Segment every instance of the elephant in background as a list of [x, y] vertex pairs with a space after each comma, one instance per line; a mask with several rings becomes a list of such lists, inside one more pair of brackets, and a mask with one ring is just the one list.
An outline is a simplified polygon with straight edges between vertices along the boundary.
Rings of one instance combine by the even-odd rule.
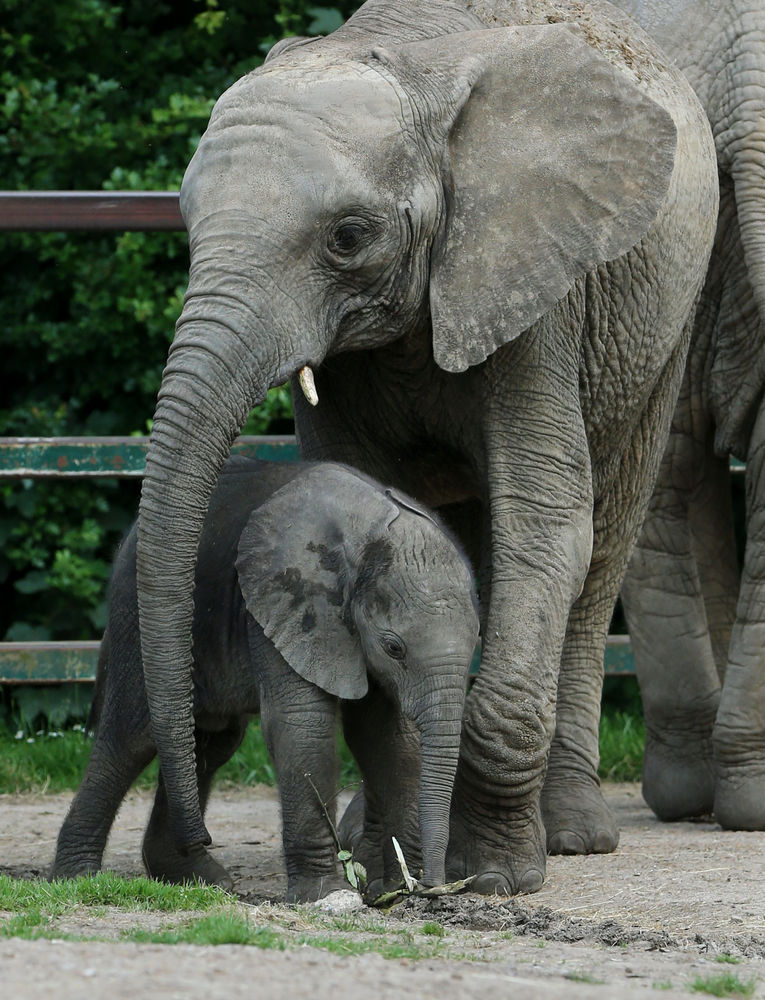
[[[235, 457], [225, 467], [211, 501], [201, 538], [195, 586], [193, 698], [199, 797], [204, 809], [215, 772], [237, 750], [251, 715], [260, 711], [265, 739], [276, 769], [281, 799], [288, 900], [313, 900], [344, 884], [337, 871], [337, 848], [330, 823], [337, 786], [337, 715], [341, 704], [346, 738], [362, 770], [367, 818], [358, 856], [366, 863], [371, 884], [398, 874], [390, 836], [397, 836], [412, 864], [422, 860], [424, 882], [443, 883], [452, 785], [458, 758], [461, 720], [469, 666], [478, 636], [477, 600], [468, 561], [436, 519], [414, 501], [337, 464], [263, 463]], [[136, 533], [133, 527], [117, 555], [110, 590], [109, 619], [100, 654], [94, 706], [98, 729], [87, 769], [59, 835], [52, 877], [70, 877], [98, 870], [112, 820], [128, 788], [155, 754], [141, 660], [136, 584]], [[160, 782], [142, 848], [148, 874], [174, 882], [197, 878], [231, 888], [230, 875], [203, 849], [178, 851], [168, 828], [166, 785], [160, 770]]]
[[[761, 3], [732, 0], [616, 0], [617, 4], [637, 19], [684, 71], [707, 111], [716, 144], [721, 192], [718, 226], [671, 435], [643, 533], [637, 548], [622, 592], [645, 710], [647, 734], [642, 787], [646, 800], [659, 817], [668, 820], [713, 812], [724, 828], [765, 830], [765, 402], [765, 12]], [[743, 569], [739, 570], [733, 531], [729, 462], [731, 455], [746, 462], [746, 545]]]
[[708, 262], [718, 205], [714, 147], [705, 115], [687, 82], [628, 18], [606, 3], [562, 0], [368, 0], [346, 24], [325, 39], [289, 39], [221, 97], [184, 178], [180, 201], [190, 236], [190, 282], [163, 378], [151, 436], [139, 515], [137, 567], [142, 650], [149, 707], [168, 798], [169, 829], [182, 851], [209, 843], [197, 797], [191, 688], [192, 577], [198, 537], [219, 472], [249, 411], [271, 387], [294, 375], [297, 432], [304, 457], [344, 461], [438, 509], [463, 539], [481, 576], [483, 653], [480, 675], [467, 697], [446, 867], [450, 876], [477, 875], [473, 888], [485, 892], [535, 891], [543, 882], [547, 850], [577, 852], [613, 850], [619, 834], [599, 788], [597, 738], [604, 646], [614, 600], [653, 486], [680, 384], [695, 305]]

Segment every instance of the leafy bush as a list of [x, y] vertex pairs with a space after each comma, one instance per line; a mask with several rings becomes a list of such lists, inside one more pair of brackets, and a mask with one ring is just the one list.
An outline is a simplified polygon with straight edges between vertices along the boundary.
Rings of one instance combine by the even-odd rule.
[[[329, 4], [296, 0], [132, 0], [128, 5], [102, 0], [5, 0], [0, 42], [0, 174], [7, 189], [177, 189], [216, 97], [235, 79], [260, 63], [273, 41], [292, 33], [322, 33], [334, 29], [358, 4], [335, 0]], [[0, 436], [121, 435], [146, 432], [186, 282], [186, 235], [162, 233], [4, 233], [0, 241], [4, 391], [0, 403]], [[0, 482], [0, 636], [12, 640], [97, 638], [104, 623], [104, 592], [112, 550], [136, 511], [138, 489], [131, 483]], [[276, 391], [247, 425], [250, 433], [284, 429], [292, 411], [287, 390]]]

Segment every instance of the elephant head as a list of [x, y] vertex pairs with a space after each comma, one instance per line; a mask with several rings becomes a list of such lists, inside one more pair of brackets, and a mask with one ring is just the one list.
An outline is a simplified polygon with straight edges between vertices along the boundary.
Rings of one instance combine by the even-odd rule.
[[422, 763], [419, 810], [425, 881], [429, 884], [443, 883], [452, 786], [458, 758], [462, 715], [468, 669], [478, 635], [478, 620], [471, 572], [458, 549], [433, 519], [411, 501], [339, 466], [324, 463], [286, 485], [252, 513], [240, 540], [237, 571], [246, 607], [291, 667], [306, 680], [341, 699], [360, 699], [366, 694], [370, 678], [394, 700], [419, 731]]
[[[448, 3], [453, 16], [441, 37], [400, 41], [368, 34], [363, 10], [339, 33], [311, 44], [282, 49], [278, 56], [232, 86], [220, 99], [184, 179], [180, 200], [190, 239], [190, 281], [160, 390], [148, 455], [139, 517], [138, 578], [143, 661], [150, 710], [176, 838], [181, 847], [210, 842], [198, 807], [194, 769], [190, 635], [193, 570], [201, 525], [220, 469], [251, 408], [287, 377], [340, 351], [376, 347], [432, 325], [433, 354], [440, 367], [455, 373], [479, 363], [553, 307], [589, 269], [634, 247], [655, 219], [672, 175], [676, 137], [672, 118], [570, 26], [485, 29], [462, 5]], [[405, 6], [398, 17], [415, 21], [415, 5]]]

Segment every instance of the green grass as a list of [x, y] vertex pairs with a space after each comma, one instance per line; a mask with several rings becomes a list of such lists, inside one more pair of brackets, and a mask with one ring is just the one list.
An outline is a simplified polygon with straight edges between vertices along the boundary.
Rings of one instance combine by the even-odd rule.
[[756, 984], [754, 980], [745, 982], [731, 972], [726, 972], [721, 974], [705, 977], [697, 977], [690, 985], [691, 991], [702, 993], [718, 997], [751, 997], [754, 993]]
[[135, 912], [159, 911], [167, 913], [208, 910], [230, 905], [230, 897], [220, 888], [197, 885], [169, 885], [145, 878], [125, 879], [106, 872], [77, 879], [65, 879], [53, 881], [13, 879], [8, 876], [0, 876], [0, 911], [12, 914], [7, 920], [0, 920], [0, 938], [20, 937], [28, 939], [60, 937], [55, 920], [79, 909], [88, 908], [96, 912], [108, 906]]
[[422, 934], [439, 938], [445, 937], [445, 929], [443, 925], [436, 922], [431, 921], [424, 923], [421, 929]]
[[[64, 731], [40, 732], [12, 731], [0, 726], [0, 794], [13, 794], [23, 792], [57, 792], [74, 790], [78, 787], [90, 753], [92, 739], [80, 725]], [[229, 762], [219, 770], [217, 780], [240, 785], [275, 784], [275, 772], [266, 749], [259, 720], [255, 719], [250, 725], [241, 746]], [[359, 782], [360, 776], [357, 767], [343, 740], [339, 736], [340, 786]], [[157, 777], [157, 764], [156, 759], [136, 781], [134, 787], [145, 788], [155, 787]]]
[[38, 733], [19, 730], [15, 733], [0, 726], [0, 793], [34, 792], [57, 792], [77, 789], [93, 744], [81, 725], [72, 729], [47, 733]]
[[[0, 795], [24, 792], [57, 792], [75, 790], [79, 785], [92, 745], [92, 739], [81, 726], [58, 732], [40, 732], [12, 731], [0, 726]], [[633, 712], [606, 710], [602, 716], [600, 730], [600, 776], [615, 780], [632, 781], [640, 779], [645, 732], [642, 716]], [[275, 784], [275, 772], [267, 752], [258, 719], [250, 724], [242, 745], [229, 762], [220, 769], [217, 780], [238, 785]], [[340, 786], [351, 785], [361, 780], [358, 769], [343, 740], [339, 736]], [[135, 787], [150, 788], [156, 784], [157, 765], [155, 760], [136, 781]]]
[[[420, 939], [411, 931], [363, 914], [344, 917], [327, 916], [309, 907], [300, 908], [297, 928], [293, 909], [281, 914], [278, 908], [269, 911], [266, 926], [256, 924], [253, 914], [259, 912], [239, 905], [221, 889], [196, 885], [168, 885], [143, 878], [124, 879], [108, 872], [92, 876], [48, 882], [41, 880], [16, 880], [0, 875], [0, 940], [15, 937], [26, 939], [107, 940], [122, 940], [140, 943], [210, 945], [234, 944], [281, 950], [308, 946], [347, 956], [374, 952], [385, 958], [417, 960], [438, 957], [455, 957], [445, 950], [444, 929], [434, 921], [422, 924]], [[110, 915], [115, 909], [134, 914], [160, 911], [168, 916], [164, 926], [146, 930], [137, 916], [134, 927], [115, 932]], [[72, 931], [72, 927], [85, 927], [85, 931]], [[460, 954], [461, 959], [476, 957]]]
[[40, 911], [52, 916], [59, 915], [76, 906], [116, 906], [127, 909], [171, 912], [212, 909], [231, 899], [221, 888], [194, 884], [184, 885], [166, 884], [146, 878], [124, 879], [108, 871], [75, 879], [64, 879], [52, 881], [16, 879], [0, 874], [0, 911], [14, 912], [23, 911], [27, 912]]
[[284, 950], [286, 946], [285, 936], [270, 928], [254, 926], [247, 917], [232, 910], [193, 920], [179, 926], [153, 932], [138, 930], [127, 931], [122, 936], [124, 940], [141, 943], [212, 945], [234, 944], [254, 946], [259, 948]]
[[637, 781], [641, 779], [643, 754], [645, 742], [645, 725], [641, 716], [630, 712], [606, 710], [601, 717], [599, 742], [600, 754], [600, 762], [599, 773], [601, 777], [617, 781]]

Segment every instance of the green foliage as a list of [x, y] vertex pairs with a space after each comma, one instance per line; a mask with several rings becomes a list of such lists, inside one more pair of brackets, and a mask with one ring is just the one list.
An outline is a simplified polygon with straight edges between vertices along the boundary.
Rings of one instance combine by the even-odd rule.
[[[0, 172], [3, 188], [15, 190], [121, 189], [177, 189], [217, 96], [238, 77], [259, 64], [271, 43], [289, 33], [316, 34], [331, 30], [358, 5], [347, 0], [308, 3], [298, 0], [133, 0], [129, 5], [102, 0], [5, 0], [0, 28]], [[187, 279], [186, 237], [179, 233], [19, 233], [0, 236], [0, 293], [2, 297], [4, 390], [0, 403], [0, 436], [123, 435], [146, 431]], [[112, 552], [137, 507], [135, 484], [55, 484], [29, 481], [0, 484], [0, 639], [77, 639], [98, 637], [104, 622], [104, 591]], [[247, 432], [285, 431], [291, 414], [288, 392], [282, 388], [251, 419]]]

